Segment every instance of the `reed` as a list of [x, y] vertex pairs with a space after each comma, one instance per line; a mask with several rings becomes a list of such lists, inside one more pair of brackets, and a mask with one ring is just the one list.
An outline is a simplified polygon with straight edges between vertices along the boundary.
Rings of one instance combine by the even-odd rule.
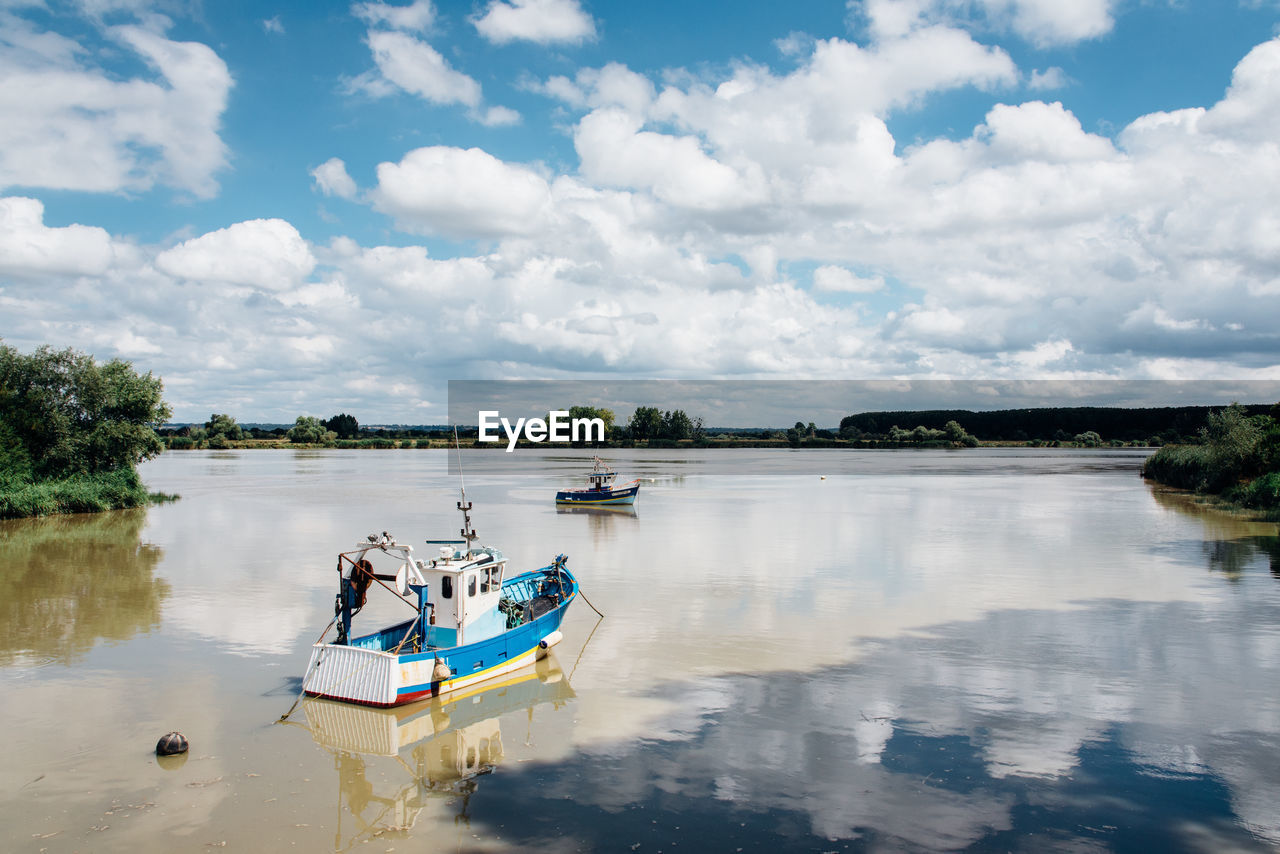
[[13, 518], [71, 513], [87, 513], [143, 506], [153, 501], [133, 468], [87, 474], [79, 474], [36, 482], [11, 480], [0, 485], [0, 518]]

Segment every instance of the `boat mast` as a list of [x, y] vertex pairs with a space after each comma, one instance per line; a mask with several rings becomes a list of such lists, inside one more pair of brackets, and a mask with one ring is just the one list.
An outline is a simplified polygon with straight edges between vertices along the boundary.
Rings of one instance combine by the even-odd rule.
[[471, 528], [469, 513], [473, 505], [465, 499], [465, 480], [463, 476], [460, 446], [456, 425], [454, 425], [455, 445], [458, 459], [461, 499], [457, 504], [457, 509], [463, 512], [464, 518], [464, 525], [460, 532], [467, 545], [466, 553], [467, 559], [472, 556], [471, 543], [477, 536], [475, 530]]

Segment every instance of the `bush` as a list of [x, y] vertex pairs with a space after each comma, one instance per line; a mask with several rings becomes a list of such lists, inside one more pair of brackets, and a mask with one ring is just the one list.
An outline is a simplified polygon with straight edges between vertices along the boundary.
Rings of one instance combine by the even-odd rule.
[[1201, 445], [1164, 445], [1143, 464], [1142, 475], [1168, 485], [1205, 492], [1218, 493], [1237, 483], [1241, 478], [1262, 472], [1263, 466], [1261, 442], [1264, 435], [1263, 425], [1248, 416], [1237, 403], [1218, 412], [1209, 414], [1207, 425], [1200, 430]]
[[103, 472], [15, 485], [0, 491], [0, 518], [10, 518], [68, 513], [98, 512], [146, 505], [151, 500], [134, 469], [120, 469], [112, 472]]
[[1247, 507], [1268, 510], [1280, 510], [1280, 472], [1269, 472], [1249, 482], [1230, 489], [1225, 492], [1223, 497]]

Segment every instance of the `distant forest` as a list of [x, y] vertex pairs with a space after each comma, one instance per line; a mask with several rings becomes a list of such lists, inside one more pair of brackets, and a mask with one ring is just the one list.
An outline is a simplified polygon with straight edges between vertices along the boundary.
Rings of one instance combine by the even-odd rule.
[[[959, 422], [966, 430], [984, 441], [1007, 441], [1012, 442], [1065, 440], [1087, 431], [1093, 431], [1108, 440], [1135, 442], [1154, 440], [1153, 444], [1167, 444], [1196, 440], [1210, 413], [1219, 411], [1224, 407], [1198, 406], [1149, 408], [1091, 407], [1057, 407], [983, 411], [955, 410], [891, 411], [867, 412], [847, 416], [840, 421], [839, 436], [845, 439], [871, 438], [888, 434], [894, 426], [908, 430], [919, 425], [931, 429], [943, 429], [949, 421]], [[1250, 415], [1264, 415], [1272, 411], [1271, 405], [1244, 405], [1243, 409]]]

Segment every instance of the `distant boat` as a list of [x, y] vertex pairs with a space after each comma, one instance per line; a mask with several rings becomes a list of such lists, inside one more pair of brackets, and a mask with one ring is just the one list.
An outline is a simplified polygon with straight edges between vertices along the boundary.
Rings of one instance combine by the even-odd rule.
[[597, 456], [593, 470], [587, 475], [588, 487], [558, 491], [556, 497], [556, 503], [570, 505], [626, 505], [635, 504], [641, 482], [637, 479], [621, 485], [615, 485], [616, 474]]
[[[315, 643], [302, 683], [307, 695], [384, 708], [460, 691], [535, 662], [562, 638], [559, 629], [565, 611], [578, 593], [578, 582], [565, 567], [568, 558], [561, 553], [548, 566], [509, 577], [506, 558], [495, 548], [475, 547], [465, 490], [457, 506], [464, 516], [462, 539], [425, 541], [438, 549], [438, 556], [428, 562], [414, 558], [412, 546], [399, 543], [385, 531], [338, 555], [339, 590], [335, 605], [336, 641]], [[351, 620], [363, 607], [370, 589], [376, 583], [415, 612], [413, 617], [366, 635], [352, 636]]]

